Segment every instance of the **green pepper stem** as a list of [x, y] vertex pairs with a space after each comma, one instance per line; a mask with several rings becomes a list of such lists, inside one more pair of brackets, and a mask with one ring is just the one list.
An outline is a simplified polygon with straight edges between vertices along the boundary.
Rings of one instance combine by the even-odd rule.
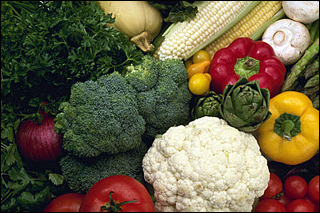
[[251, 76], [258, 73], [260, 68], [259, 64], [260, 62], [260, 61], [255, 59], [248, 56], [243, 58], [238, 58], [236, 63], [234, 67], [235, 72], [241, 77], [249, 78]]
[[300, 133], [301, 131], [301, 126], [300, 117], [296, 115], [287, 113], [284, 113], [278, 117], [275, 122], [274, 128], [274, 132], [278, 134], [281, 137], [289, 141], [291, 141], [293, 137]]
[[292, 135], [291, 137], [291, 132], [295, 125], [291, 120], [285, 120], [284, 122], [283, 120], [281, 127], [283, 131], [283, 138], [287, 140], [291, 141], [292, 137], [291, 139]]

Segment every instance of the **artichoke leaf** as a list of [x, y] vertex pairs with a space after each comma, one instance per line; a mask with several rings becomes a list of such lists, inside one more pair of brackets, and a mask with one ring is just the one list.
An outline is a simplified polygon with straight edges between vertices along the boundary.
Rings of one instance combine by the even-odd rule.
[[264, 122], [271, 116], [269, 109], [270, 94], [268, 90], [259, 87], [259, 81], [250, 81], [243, 77], [238, 80], [234, 85], [226, 85], [222, 98], [220, 109], [220, 113], [223, 119], [225, 119], [230, 125], [235, 127], [242, 131], [249, 132], [253, 132]]
[[222, 94], [218, 94], [213, 91], [211, 91], [205, 96], [199, 97], [196, 101], [196, 103], [194, 107], [192, 109], [191, 114], [193, 118], [194, 119], [196, 119], [205, 116], [210, 116], [217, 117], [221, 118], [220, 113], [220, 108], [222, 96]]

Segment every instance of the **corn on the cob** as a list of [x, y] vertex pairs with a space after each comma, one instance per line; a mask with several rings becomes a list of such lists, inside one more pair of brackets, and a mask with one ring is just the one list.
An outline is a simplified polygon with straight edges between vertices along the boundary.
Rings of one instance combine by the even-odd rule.
[[198, 3], [198, 11], [195, 18], [183, 22], [179, 22], [170, 26], [167, 31], [163, 35], [164, 39], [160, 46], [157, 49], [154, 55], [155, 58], [162, 60], [173, 58], [182, 60], [183, 59], [185, 60], [191, 57], [194, 53], [203, 48], [233, 26], [239, 21], [260, 2], [257, 1], [206, 1]]
[[229, 45], [234, 39], [241, 37], [250, 37], [257, 30], [266, 22], [272, 18], [282, 7], [281, 1], [262, 1], [256, 6], [241, 20], [230, 29], [210, 44], [203, 49], [209, 53], [211, 57], [220, 49]]

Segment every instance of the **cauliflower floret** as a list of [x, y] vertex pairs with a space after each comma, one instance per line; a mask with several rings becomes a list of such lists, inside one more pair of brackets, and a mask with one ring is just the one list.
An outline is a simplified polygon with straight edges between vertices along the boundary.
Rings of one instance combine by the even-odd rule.
[[205, 116], [195, 120], [184, 126], [182, 125], [169, 128], [161, 137], [157, 137], [145, 155], [142, 164], [144, 173], [144, 177], [147, 182], [153, 185], [154, 191], [156, 211], [212, 211], [228, 211], [232, 212], [243, 211], [251, 211], [255, 198], [262, 196], [267, 187], [270, 176], [266, 158], [262, 156], [259, 145], [253, 135], [240, 131], [233, 127], [229, 126], [225, 120], [214, 117]]

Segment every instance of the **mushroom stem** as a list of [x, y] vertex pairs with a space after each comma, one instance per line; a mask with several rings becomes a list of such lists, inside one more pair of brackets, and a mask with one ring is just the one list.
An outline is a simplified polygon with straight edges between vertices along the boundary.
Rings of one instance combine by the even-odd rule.
[[274, 35], [273, 37], [274, 43], [275, 45], [279, 45], [285, 41], [285, 37], [286, 37], [284, 32], [282, 30], [278, 30]]

